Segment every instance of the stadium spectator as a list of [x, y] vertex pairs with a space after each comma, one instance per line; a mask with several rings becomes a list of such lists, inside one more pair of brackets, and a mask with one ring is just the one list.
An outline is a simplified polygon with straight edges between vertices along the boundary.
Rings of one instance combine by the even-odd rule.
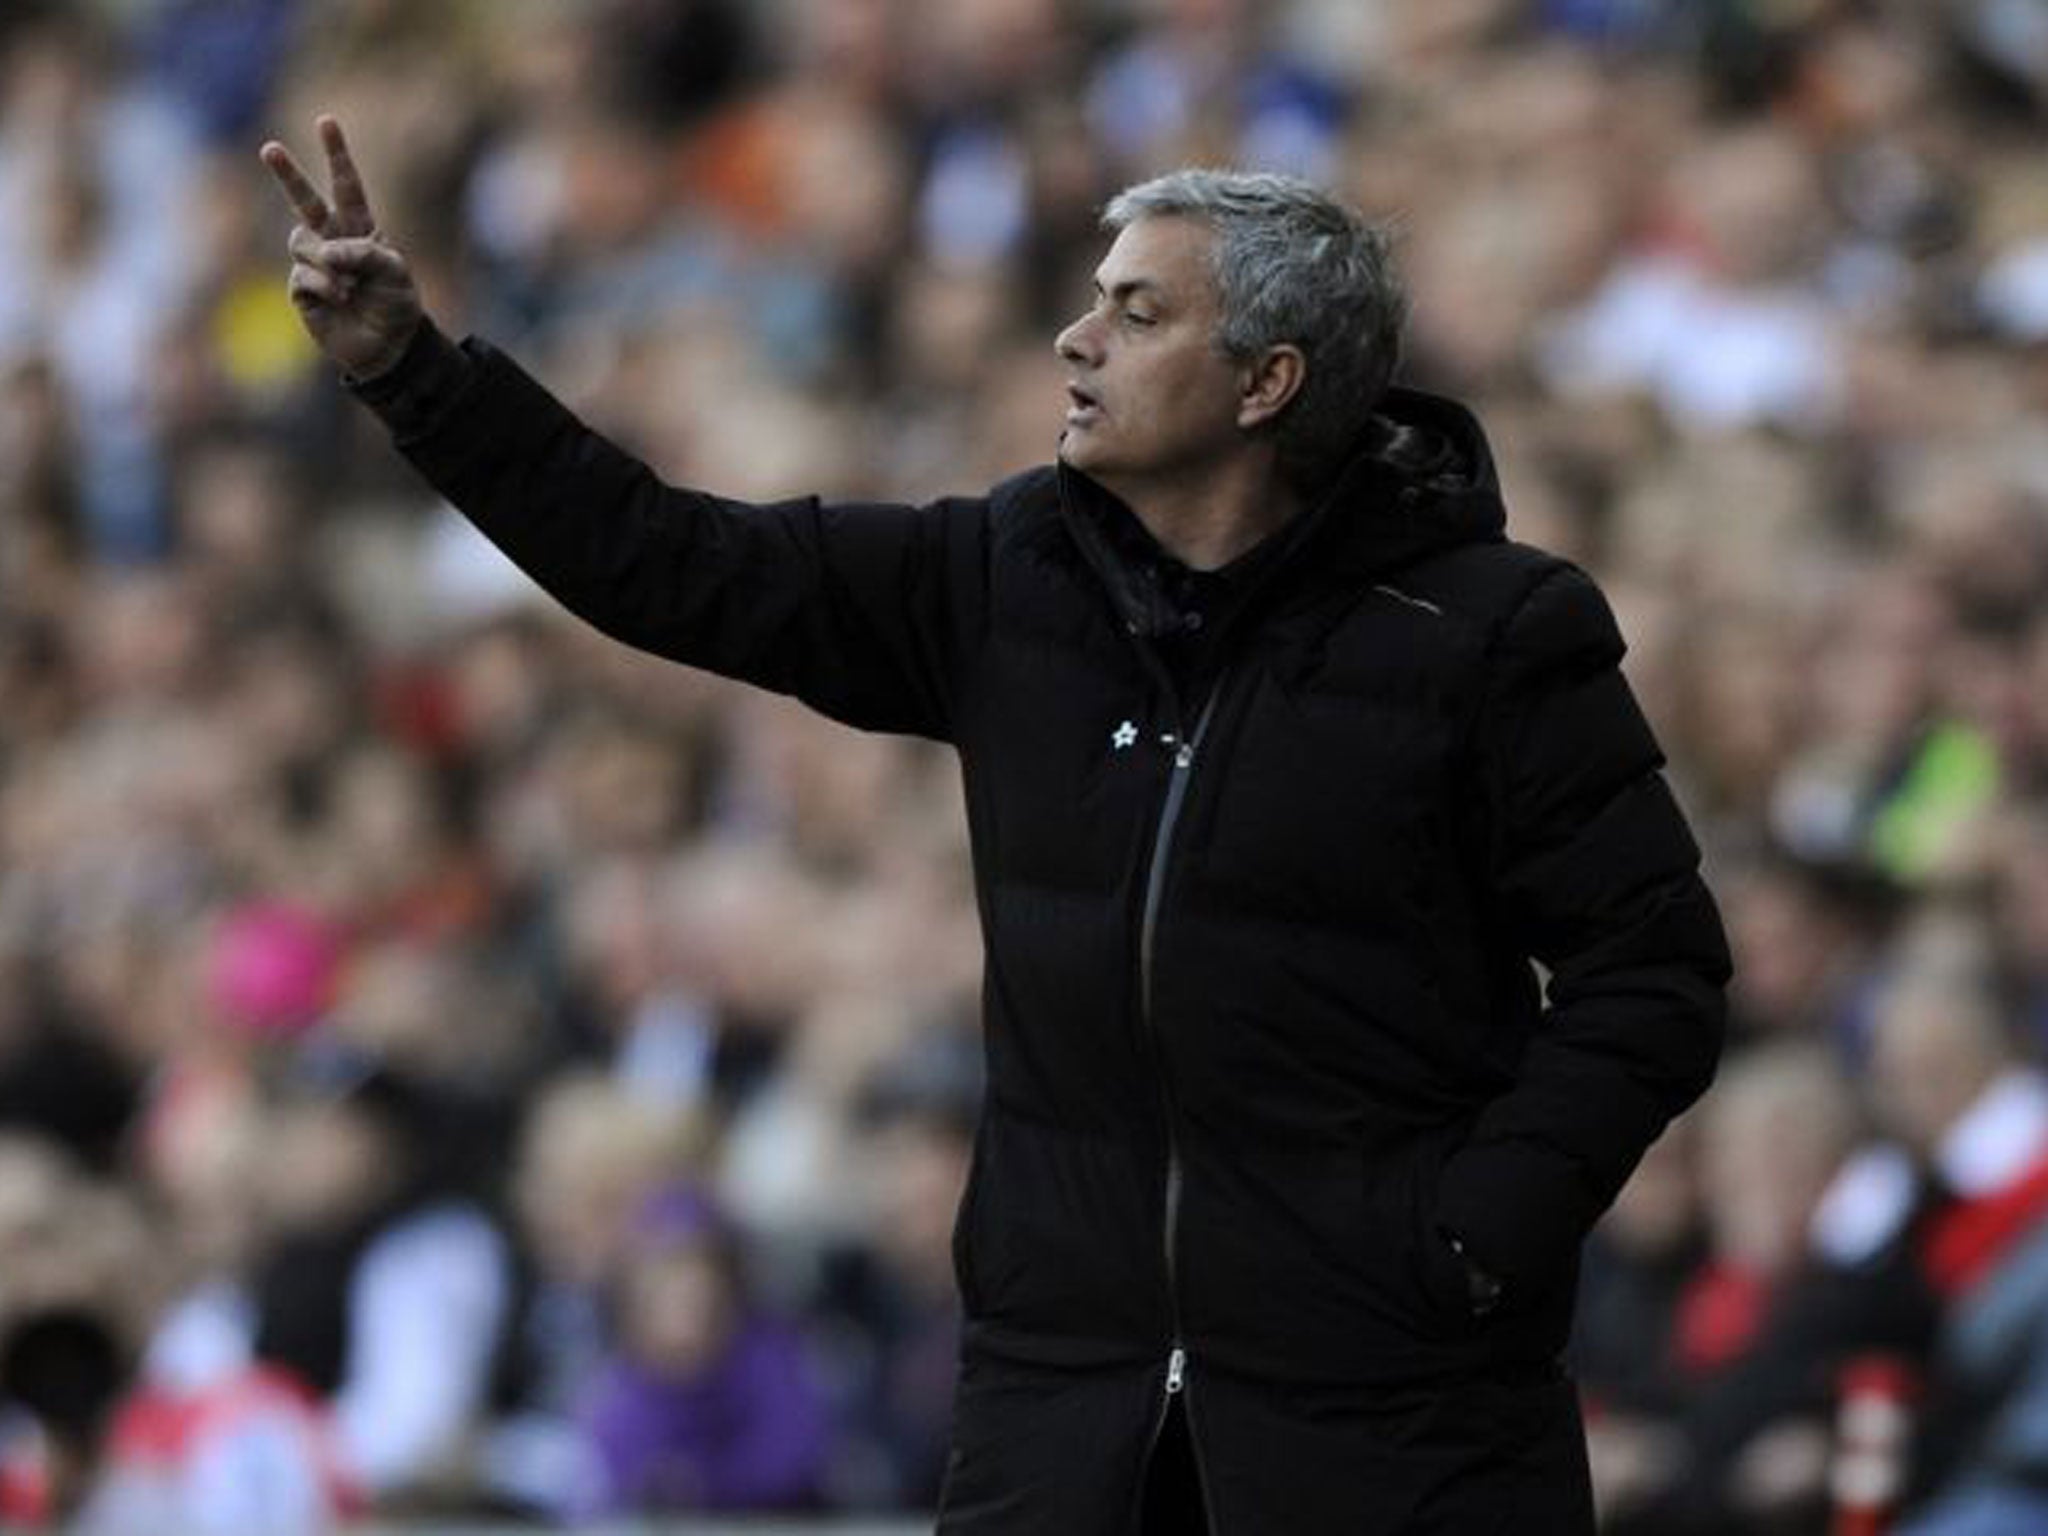
[[648, 1195], [633, 1219], [614, 1285], [618, 1343], [596, 1374], [578, 1416], [602, 1469], [592, 1513], [750, 1512], [815, 1508], [821, 1497], [827, 1450], [826, 1402], [805, 1344], [789, 1326], [763, 1309], [750, 1292], [737, 1236], [712, 1200], [694, 1186], [673, 1183]]

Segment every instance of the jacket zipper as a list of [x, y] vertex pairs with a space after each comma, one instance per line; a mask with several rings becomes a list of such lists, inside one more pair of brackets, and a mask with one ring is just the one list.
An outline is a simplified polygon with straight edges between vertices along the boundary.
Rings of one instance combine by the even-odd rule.
[[[1226, 678], [1220, 675], [1211, 687], [1192, 732], [1177, 732], [1173, 739], [1174, 756], [1151, 853], [1141, 920], [1139, 948], [1140, 1017], [1159, 1059], [1167, 1154], [1162, 1240], [1172, 1340], [1168, 1355], [1163, 1394], [1150, 1439], [1147, 1462], [1155, 1452], [1174, 1399], [1185, 1392], [1187, 1359], [1178, 1307], [1177, 1243], [1183, 1176], [1176, 1127], [1177, 1113], [1153, 1009], [1152, 978], [1156, 930], [1173, 836], [1183, 809], [1191, 772]], [[1192, 1430], [1192, 1413], [1184, 1403], [1183, 1412], [1189, 1415], [1189, 1449], [1213, 1532], [1213, 1512], [1208, 1512], [1206, 1482]]]

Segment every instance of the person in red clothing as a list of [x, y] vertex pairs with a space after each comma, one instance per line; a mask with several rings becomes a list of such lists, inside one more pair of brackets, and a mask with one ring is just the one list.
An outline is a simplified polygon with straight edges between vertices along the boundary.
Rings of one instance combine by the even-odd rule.
[[13, 1445], [0, 1461], [0, 1520], [36, 1525], [58, 1522], [111, 1536], [174, 1531], [197, 1536], [235, 1536], [258, 1530], [280, 1536], [316, 1536], [362, 1510], [361, 1492], [344, 1469], [331, 1417], [312, 1394], [288, 1373], [248, 1359], [221, 1362], [203, 1374], [181, 1373], [156, 1360], [136, 1367], [111, 1322], [91, 1308], [66, 1304], [14, 1319], [0, 1343], [0, 1391], [32, 1414], [40, 1431], [34, 1446]]
[[1900, 979], [1878, 1013], [1872, 1043], [1872, 1079], [1881, 1116], [1933, 1193], [1932, 1207], [1913, 1228], [1918, 1261], [1943, 1310], [1938, 1341], [1927, 1363], [1927, 1392], [1914, 1453], [1912, 1508], [1904, 1528], [1917, 1536], [1969, 1536], [1978, 1532], [2048, 1530], [2048, 1337], [2040, 1321], [2048, 1315], [2048, 1074], [2025, 1059], [1982, 970], [1921, 966]]
[[1647, 1154], [1588, 1244], [1571, 1353], [1587, 1414], [1589, 1450], [1595, 1495], [1604, 1530], [1623, 1536], [1644, 1527], [1632, 1517], [1664, 1496], [1683, 1469], [1683, 1439], [1676, 1421], [1689, 1387], [1671, 1349], [1672, 1318], [1705, 1260], [1707, 1249], [1698, 1176], [1699, 1114], [1679, 1119]]
[[1697, 1178], [1706, 1243], [1664, 1298], [1663, 1330], [1633, 1368], [1606, 1470], [1620, 1473], [1604, 1527], [1619, 1536], [1770, 1536], [1809, 1531], [1826, 1519], [1839, 1376], [1844, 1363], [1877, 1348], [1911, 1355], [1924, 1349], [1932, 1314], [1917, 1276], [1907, 1204], [1889, 1205], [1890, 1186], [1860, 1146], [1861, 1117], [1850, 1083], [1824, 1049], [1803, 1041], [1755, 1047], [1730, 1063], [1714, 1095], [1687, 1121], [1698, 1140]]

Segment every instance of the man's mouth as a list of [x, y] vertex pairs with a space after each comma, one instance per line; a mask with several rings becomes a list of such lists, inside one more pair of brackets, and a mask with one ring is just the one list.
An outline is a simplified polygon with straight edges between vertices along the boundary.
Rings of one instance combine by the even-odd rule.
[[1068, 425], [1089, 425], [1101, 416], [1100, 403], [1092, 393], [1076, 385], [1068, 384], [1067, 389], [1070, 403], [1066, 415]]

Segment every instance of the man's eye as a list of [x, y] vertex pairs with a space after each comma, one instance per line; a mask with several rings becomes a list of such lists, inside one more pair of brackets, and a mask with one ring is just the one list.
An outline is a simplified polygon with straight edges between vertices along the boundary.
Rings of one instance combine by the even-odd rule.
[[1136, 311], [1125, 311], [1123, 317], [1127, 324], [1140, 327], [1149, 327], [1157, 323], [1156, 317]]

